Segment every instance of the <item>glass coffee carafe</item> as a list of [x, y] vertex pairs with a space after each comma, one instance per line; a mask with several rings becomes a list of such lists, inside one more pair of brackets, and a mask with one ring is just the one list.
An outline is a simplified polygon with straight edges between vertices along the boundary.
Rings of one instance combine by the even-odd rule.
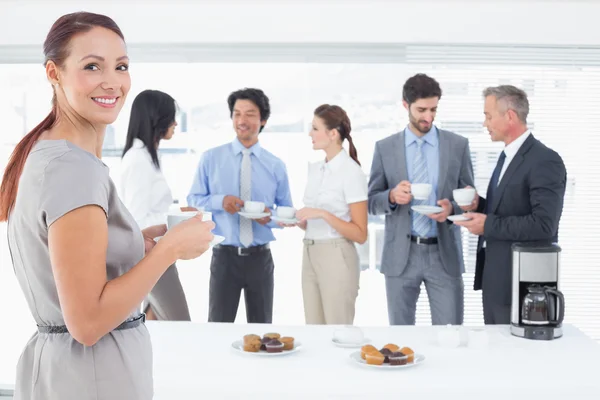
[[558, 325], [562, 323], [564, 316], [564, 297], [562, 292], [553, 288], [536, 285], [532, 285], [527, 288], [528, 292], [523, 300], [521, 314], [522, 323], [529, 325]]

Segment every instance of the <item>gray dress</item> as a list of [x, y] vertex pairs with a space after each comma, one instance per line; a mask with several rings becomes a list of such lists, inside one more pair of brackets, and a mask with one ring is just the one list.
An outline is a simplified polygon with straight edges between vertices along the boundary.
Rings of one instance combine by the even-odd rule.
[[[38, 325], [65, 325], [51, 266], [48, 247], [48, 229], [51, 224], [70, 211], [86, 205], [98, 205], [107, 213], [108, 233], [108, 245], [106, 261], [107, 280], [111, 280], [125, 273], [144, 257], [144, 240], [135, 221], [120, 201], [106, 165], [93, 155], [65, 140], [38, 141], [28, 158], [20, 180], [16, 202], [8, 222], [8, 240], [16, 276], [26, 298], [32, 315]], [[149, 399], [153, 398], [152, 351], [150, 336], [144, 324], [135, 328], [110, 332], [91, 347], [87, 347], [74, 340], [70, 333], [52, 334], [35, 333], [26, 346], [17, 365], [15, 399], [22, 400], [62, 399], [125, 400]], [[131, 309], [130, 317], [138, 316], [139, 310]]]

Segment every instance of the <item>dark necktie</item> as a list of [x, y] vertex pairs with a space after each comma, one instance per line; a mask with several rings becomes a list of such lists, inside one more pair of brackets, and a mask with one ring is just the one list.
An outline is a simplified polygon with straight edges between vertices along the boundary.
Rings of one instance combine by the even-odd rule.
[[500, 173], [501, 173], [506, 156], [504, 150], [500, 155], [498, 159], [497, 164], [494, 170], [491, 178], [489, 184], [487, 191], [486, 204], [484, 212], [486, 214], [488, 214], [488, 211], [492, 209], [492, 206], [495, 192], [497, 188], [499, 181]]

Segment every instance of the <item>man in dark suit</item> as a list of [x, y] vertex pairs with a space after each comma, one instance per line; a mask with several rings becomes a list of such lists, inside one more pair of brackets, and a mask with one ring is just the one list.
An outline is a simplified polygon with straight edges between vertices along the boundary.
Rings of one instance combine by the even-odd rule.
[[547, 243], [557, 242], [559, 222], [562, 212], [567, 177], [564, 163], [559, 155], [536, 139], [527, 127], [529, 105], [526, 92], [509, 84], [484, 90], [485, 105], [484, 109], [485, 119], [484, 125], [489, 131], [492, 141], [503, 141], [505, 145], [489, 183], [486, 198], [476, 197], [471, 206], [463, 207], [463, 211], [476, 211], [468, 213], [470, 220], [455, 223], [466, 228], [473, 234], [479, 235], [474, 290], [482, 290], [484, 320], [486, 324], [510, 324], [512, 273], [511, 245], [516, 242]]

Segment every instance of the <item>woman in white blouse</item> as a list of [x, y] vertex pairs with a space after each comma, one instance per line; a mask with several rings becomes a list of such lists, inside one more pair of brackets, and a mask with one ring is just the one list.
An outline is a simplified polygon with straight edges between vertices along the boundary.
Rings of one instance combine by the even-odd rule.
[[[345, 111], [338, 106], [325, 104], [318, 107], [315, 111], [310, 135], [315, 150], [322, 150], [325, 154], [325, 160], [309, 165], [308, 178], [303, 201], [306, 207], [297, 211], [296, 216], [300, 227], [305, 230], [302, 275], [302, 286], [306, 324], [353, 324], [355, 313], [355, 305], [358, 294], [360, 270], [358, 253], [354, 243], [364, 243], [367, 239], [367, 179], [358, 162], [357, 153], [352, 141], [350, 121]], [[342, 144], [345, 139], [349, 143], [349, 155], [344, 149]]]
[[[133, 100], [126, 143], [122, 159], [120, 190], [121, 199], [135, 219], [141, 229], [154, 225], [166, 224], [167, 214], [173, 202], [172, 193], [161, 170], [158, 155], [158, 147], [161, 140], [168, 140], [172, 138], [176, 125], [176, 102], [170, 95], [156, 90], [144, 90]], [[146, 299], [143, 307], [148, 319], [190, 321], [190, 316], [188, 306], [178, 274], [176, 266], [172, 265], [161, 277]]]

